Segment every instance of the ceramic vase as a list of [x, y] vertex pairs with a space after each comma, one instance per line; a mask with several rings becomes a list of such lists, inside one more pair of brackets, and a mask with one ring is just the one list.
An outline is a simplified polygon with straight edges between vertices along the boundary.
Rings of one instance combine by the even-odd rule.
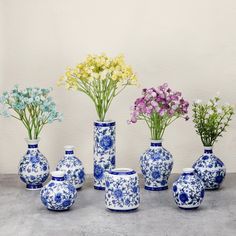
[[49, 165], [47, 160], [39, 150], [38, 148], [38, 144], [39, 140], [32, 140], [26, 139], [28, 145], [28, 149], [26, 153], [22, 158], [19, 164], [19, 169], [18, 173], [20, 177], [21, 180], [26, 184], [26, 188], [29, 190], [36, 190], [42, 188], [43, 184], [47, 179], [49, 175]]
[[106, 187], [105, 188], [105, 204], [108, 209], [115, 211], [129, 211], [137, 209], [139, 207], [140, 199], [140, 193], [138, 176], [136, 172], [134, 170], [126, 168], [117, 168], [117, 169], [110, 170], [112, 171], [106, 173], [105, 182]]
[[188, 209], [194, 209], [198, 208], [203, 200], [204, 196], [204, 192], [205, 190], [203, 181], [200, 179], [196, 173], [193, 168], [185, 168], [182, 173], [179, 177], [173, 184], [173, 195], [175, 202], [179, 208]]
[[204, 149], [204, 153], [193, 165], [193, 167], [196, 171], [198, 175], [203, 181], [206, 189], [209, 190], [213, 190], [218, 189], [221, 185], [225, 177], [226, 173], [226, 169], [224, 163], [217, 157], [213, 154], [213, 150], [212, 147], [205, 147]]
[[67, 181], [65, 181], [64, 174], [65, 176], [64, 172], [60, 171], [56, 171], [52, 172], [52, 178], [50, 182], [42, 188], [40, 194], [41, 200], [44, 205], [47, 209], [57, 211], [61, 211], [68, 210], [73, 204], [77, 196], [77, 192], [74, 186]]
[[65, 177], [65, 180], [71, 183], [77, 190], [81, 188], [83, 186], [85, 179], [85, 175], [84, 168], [81, 161], [75, 156], [74, 151], [74, 146], [68, 145], [64, 147], [64, 158], [58, 162], [56, 169], [58, 171], [63, 171], [65, 174], [64, 179]]
[[95, 122], [94, 123], [94, 188], [98, 190], [105, 190], [105, 172], [109, 171], [115, 168], [115, 159], [116, 155], [115, 151], [115, 143], [116, 139], [115, 135], [116, 127], [116, 123], [113, 121], [105, 121], [103, 122], [97, 121]]
[[173, 158], [170, 152], [166, 150], [166, 149], [162, 147], [162, 141], [160, 140], [152, 140], [150, 146], [143, 154], [140, 159], [140, 162], [141, 170], [145, 180], [145, 189], [148, 190], [155, 191], [159, 191], [168, 189], [168, 179], [172, 170], [173, 164]]

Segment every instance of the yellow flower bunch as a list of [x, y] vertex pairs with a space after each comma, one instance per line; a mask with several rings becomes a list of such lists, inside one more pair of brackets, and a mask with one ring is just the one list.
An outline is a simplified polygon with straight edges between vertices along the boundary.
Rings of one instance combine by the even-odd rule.
[[65, 75], [60, 78], [58, 82], [59, 85], [64, 85], [68, 89], [73, 89], [78, 90], [85, 93], [92, 99], [94, 103], [100, 120], [103, 121], [105, 118], [106, 113], [114, 97], [120, 93], [127, 85], [137, 85], [137, 78], [133, 71], [131, 67], [126, 64], [122, 55], [117, 56], [113, 58], [108, 57], [105, 53], [98, 55], [88, 55], [84, 62], [80, 63], [74, 68], [67, 68]]

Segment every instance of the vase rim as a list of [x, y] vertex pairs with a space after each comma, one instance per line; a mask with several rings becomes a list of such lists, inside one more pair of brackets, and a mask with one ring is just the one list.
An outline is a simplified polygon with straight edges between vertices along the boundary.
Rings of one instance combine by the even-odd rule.
[[95, 123], [111, 123], [116, 122], [114, 120], [110, 119], [102, 121], [99, 120], [95, 120]]
[[194, 171], [194, 169], [192, 168], [184, 168], [183, 171], [183, 173], [193, 173]]
[[55, 171], [51, 172], [52, 177], [64, 177], [65, 173], [64, 171]]
[[213, 146], [204, 146], [204, 150], [212, 150], [213, 148]]
[[75, 149], [75, 146], [71, 145], [65, 145], [64, 147], [65, 151], [71, 151]]
[[27, 143], [28, 144], [38, 144], [40, 140], [40, 138], [36, 139], [33, 139], [25, 138], [25, 140]]
[[131, 168], [114, 168], [116, 169], [112, 169], [109, 173], [115, 175], [129, 175], [137, 173], [135, 172], [136, 171]]
[[151, 143], [162, 143], [163, 141], [163, 139], [157, 140], [151, 139]]

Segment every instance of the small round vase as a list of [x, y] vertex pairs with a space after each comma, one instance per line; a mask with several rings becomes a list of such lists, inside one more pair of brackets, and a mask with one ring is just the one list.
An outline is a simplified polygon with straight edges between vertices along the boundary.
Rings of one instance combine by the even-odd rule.
[[186, 209], [195, 209], [199, 207], [204, 197], [204, 194], [205, 190], [203, 181], [199, 178], [193, 168], [186, 168], [182, 170], [184, 171], [183, 172], [179, 177], [173, 184], [173, 195], [175, 202], [179, 208]]
[[109, 171], [111, 172], [106, 172], [105, 183], [106, 186], [105, 191], [105, 204], [108, 209], [115, 211], [129, 211], [137, 209], [139, 207], [140, 199], [140, 195], [139, 182], [137, 173], [133, 170], [128, 168], [119, 168]]
[[226, 173], [226, 169], [224, 163], [217, 157], [213, 154], [213, 152], [212, 147], [205, 147], [204, 149], [204, 153], [193, 165], [193, 167], [197, 173], [204, 183], [206, 191], [207, 190], [213, 190], [218, 189], [221, 185], [225, 177]]
[[64, 147], [65, 151], [64, 158], [58, 162], [56, 169], [58, 171], [63, 171], [65, 174], [64, 179], [65, 177], [65, 180], [71, 183], [77, 190], [81, 188], [83, 185], [85, 181], [85, 175], [84, 168], [81, 161], [75, 156], [74, 151], [74, 146], [68, 145]]
[[73, 204], [77, 196], [77, 192], [74, 186], [65, 180], [64, 176], [64, 172], [60, 171], [56, 171], [52, 172], [52, 180], [46, 185], [42, 188], [40, 193], [41, 199], [42, 202], [47, 209], [57, 211], [61, 211], [68, 210]]
[[20, 177], [21, 180], [26, 184], [26, 188], [29, 190], [37, 190], [41, 188], [42, 188], [43, 184], [47, 179], [49, 175], [49, 165], [47, 160], [39, 150], [38, 148], [38, 144], [39, 140], [32, 140], [26, 139], [28, 145], [28, 149], [26, 153], [21, 160], [19, 164], [19, 169], [18, 173]]
[[160, 140], [152, 140], [150, 146], [150, 148], [146, 150], [143, 154], [140, 159], [140, 164], [142, 173], [145, 179], [145, 189], [148, 190], [155, 191], [159, 191], [168, 189], [168, 179], [172, 170], [173, 166], [173, 158], [170, 152], [166, 150], [166, 149], [162, 147], [162, 141]]
[[116, 123], [113, 121], [108, 121], [100, 122], [102, 121], [98, 121], [94, 122], [94, 188], [97, 190], [105, 190], [105, 172], [109, 171], [115, 168], [115, 144], [116, 136], [115, 138]]

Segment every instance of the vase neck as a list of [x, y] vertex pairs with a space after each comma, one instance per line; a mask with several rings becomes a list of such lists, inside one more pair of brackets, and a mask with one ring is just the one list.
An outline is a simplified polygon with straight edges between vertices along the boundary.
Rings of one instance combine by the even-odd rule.
[[28, 145], [28, 149], [32, 150], [33, 149], [38, 149], [38, 146], [39, 140], [32, 140], [26, 139], [27, 145]]
[[151, 148], [156, 147], [160, 147], [158, 148], [162, 147], [162, 140], [151, 140], [150, 147], [153, 147]]
[[182, 175], [184, 176], [189, 175], [194, 175], [195, 171], [193, 168], [184, 168], [183, 171]]
[[204, 147], [204, 154], [212, 154], [213, 152], [213, 148], [211, 147]]
[[70, 145], [65, 145], [67, 146], [64, 146], [65, 153], [65, 157], [75, 156], [74, 155], [74, 146]]
[[65, 175], [64, 172], [60, 171], [55, 171], [51, 173], [52, 177], [52, 180], [55, 181], [64, 181], [65, 180], [64, 175]]

